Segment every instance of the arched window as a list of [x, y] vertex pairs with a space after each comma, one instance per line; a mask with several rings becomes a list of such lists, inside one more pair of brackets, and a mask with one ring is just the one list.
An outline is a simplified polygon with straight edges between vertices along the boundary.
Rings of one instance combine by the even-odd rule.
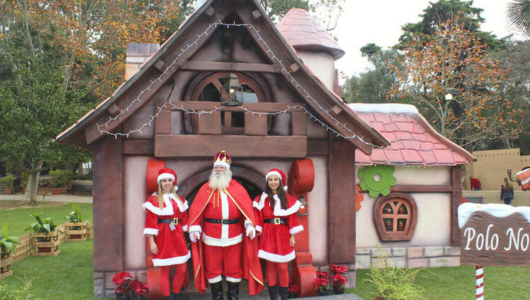
[[380, 198], [376, 201], [374, 211], [374, 219], [380, 237], [382, 241], [406, 241], [411, 240], [417, 223], [417, 208], [415, 202], [411, 196], [403, 193], [392, 193], [388, 195]]
[[[222, 97], [226, 97], [227, 93], [223, 88], [227, 82], [230, 74], [236, 75], [240, 87], [239, 91], [235, 95], [235, 100], [244, 103], [250, 103], [265, 102], [264, 96], [260, 87], [253, 79], [246, 75], [241, 73], [218, 72], [203, 77], [194, 88], [189, 100], [196, 101], [221, 102]], [[221, 116], [222, 134], [244, 134], [245, 118], [244, 112], [230, 111], [222, 111]], [[191, 128], [186, 128], [186, 132], [192, 132]], [[193, 120], [191, 123], [195, 123]]]

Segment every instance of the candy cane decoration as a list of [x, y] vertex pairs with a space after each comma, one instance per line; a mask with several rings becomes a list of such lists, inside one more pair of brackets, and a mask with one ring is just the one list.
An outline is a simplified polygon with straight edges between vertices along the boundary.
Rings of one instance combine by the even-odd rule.
[[476, 266], [476, 299], [479, 300], [484, 300], [484, 274], [483, 267], [481, 266]]

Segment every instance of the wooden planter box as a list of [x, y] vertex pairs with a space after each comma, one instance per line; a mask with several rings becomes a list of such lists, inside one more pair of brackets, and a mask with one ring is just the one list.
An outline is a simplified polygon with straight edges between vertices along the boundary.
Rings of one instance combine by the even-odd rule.
[[51, 191], [52, 195], [66, 194], [67, 193], [67, 189], [65, 188], [52, 188]]
[[7, 277], [12, 276], [13, 273], [11, 269], [11, 266], [13, 262], [13, 257], [10, 252], [6, 254], [4, 249], [2, 249], [4, 248], [0, 249], [0, 280]]
[[[32, 240], [33, 251], [32, 256], [57, 256], [60, 252], [59, 246], [61, 243], [59, 236], [58, 230], [47, 234], [39, 233], [33, 235]], [[43, 239], [47, 239], [49, 241], [40, 241]]]
[[33, 233], [29, 233], [27, 234], [19, 237], [20, 243], [20, 245], [16, 245], [16, 249], [14, 257], [14, 262], [16, 262], [30, 256], [32, 251], [32, 239]]
[[79, 242], [86, 241], [88, 237], [87, 232], [88, 234], [88, 230], [87, 228], [88, 224], [88, 220], [83, 222], [65, 223], [66, 231], [66, 242]]

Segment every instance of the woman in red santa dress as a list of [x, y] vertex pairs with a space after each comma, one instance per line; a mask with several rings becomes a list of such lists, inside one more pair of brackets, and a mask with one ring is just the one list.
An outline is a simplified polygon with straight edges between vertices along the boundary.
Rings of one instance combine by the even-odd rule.
[[295, 258], [295, 251], [293, 247], [295, 243], [294, 235], [301, 232], [304, 228], [299, 222], [297, 215], [298, 210], [302, 204], [297, 199], [290, 195], [286, 194], [286, 177], [283, 171], [276, 169], [271, 169], [266, 175], [266, 186], [264, 191], [261, 196], [256, 197], [253, 203], [258, 224], [256, 229], [260, 235], [258, 257], [266, 260], [266, 274], [269, 287], [269, 291], [271, 300], [276, 300], [278, 291], [277, 280], [277, 273], [278, 271], [280, 293], [282, 300], [288, 299], [289, 276], [287, 263]]
[[[158, 192], [153, 194], [143, 205], [143, 208], [147, 213], [144, 233], [149, 239], [150, 250], [153, 255], [153, 266], [161, 268], [160, 287], [165, 299], [176, 300], [180, 300], [180, 291], [184, 283], [187, 262], [190, 257], [190, 253], [188, 249], [184, 234], [188, 229], [188, 219], [187, 214], [188, 202], [180, 197], [176, 194], [177, 186], [176, 188], [177, 177], [174, 171], [170, 169], [161, 169], [157, 178], [158, 186]], [[175, 275], [173, 278], [173, 295], [170, 291], [169, 275], [172, 266], [175, 266]]]

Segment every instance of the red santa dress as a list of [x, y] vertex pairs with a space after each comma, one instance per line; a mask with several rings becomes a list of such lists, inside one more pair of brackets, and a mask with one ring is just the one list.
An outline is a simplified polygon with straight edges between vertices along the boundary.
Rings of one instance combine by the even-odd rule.
[[[297, 215], [298, 211], [302, 203], [292, 196], [287, 194], [287, 209], [282, 209], [280, 200], [276, 194], [274, 195], [276, 203], [273, 208], [266, 193], [262, 193], [262, 195], [255, 198], [253, 205], [255, 209], [255, 214], [257, 221], [256, 229], [260, 235], [258, 257], [272, 262], [283, 263], [291, 261], [296, 257], [294, 248], [290, 244], [290, 236], [299, 233], [305, 229], [299, 222]], [[271, 223], [265, 220], [275, 220], [277, 223]]]
[[[160, 209], [159, 204], [158, 197], [155, 193], [143, 204], [143, 208], [147, 213], [144, 235], [154, 235], [154, 240], [158, 249], [158, 254], [153, 254], [153, 266], [167, 266], [186, 263], [191, 255], [186, 242], [184, 234], [188, 229], [188, 218], [187, 213], [188, 205], [187, 201], [173, 194], [164, 194], [164, 207]], [[162, 219], [166, 219], [173, 220], [178, 219], [178, 224], [173, 223], [158, 223]]]

